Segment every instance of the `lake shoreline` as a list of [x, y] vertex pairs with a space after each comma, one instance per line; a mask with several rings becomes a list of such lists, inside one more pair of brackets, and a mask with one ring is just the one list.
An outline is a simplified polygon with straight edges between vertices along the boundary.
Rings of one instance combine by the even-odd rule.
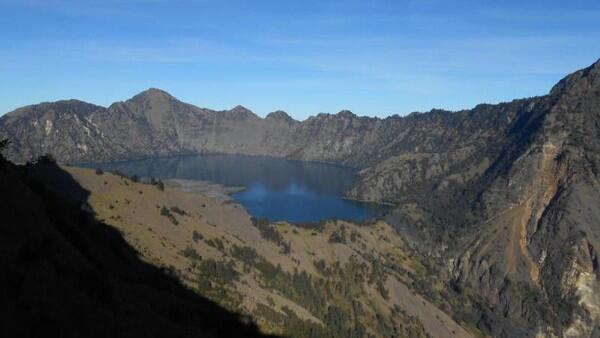
[[357, 169], [339, 165], [264, 156], [211, 154], [209, 155], [187, 155], [108, 163], [86, 164], [85, 166], [141, 178], [145, 180], [160, 179], [166, 184], [179, 190], [213, 197], [221, 201], [235, 202], [245, 207], [254, 217], [301, 222], [319, 221], [323, 219], [342, 219], [352, 221], [360, 221], [384, 215], [390, 208], [391, 204], [357, 200], [346, 195], [356, 180]]
[[238, 192], [240, 192], [246, 189], [246, 187], [238, 186], [227, 186], [212, 181], [206, 180], [180, 179], [165, 179], [164, 182], [169, 187], [186, 192], [210, 197], [215, 197], [221, 200], [233, 200], [232, 195]]

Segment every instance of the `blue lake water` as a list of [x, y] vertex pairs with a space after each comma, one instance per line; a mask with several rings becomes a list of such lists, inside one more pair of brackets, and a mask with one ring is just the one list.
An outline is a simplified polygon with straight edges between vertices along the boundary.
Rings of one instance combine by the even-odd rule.
[[266, 218], [272, 221], [307, 222], [316, 222], [327, 219], [343, 219], [357, 221], [363, 221], [382, 214], [386, 209], [379, 205], [348, 200], [343, 198], [344, 193], [351, 187], [356, 175], [355, 169], [334, 165], [266, 157], [233, 155], [193, 155], [162, 158], [154, 158], [89, 166], [112, 170], [117, 169], [128, 175], [136, 174], [142, 177], [170, 178], [211, 181], [227, 186], [241, 186], [247, 189], [232, 195], [234, 199], [245, 207], [249, 213], [258, 218]]

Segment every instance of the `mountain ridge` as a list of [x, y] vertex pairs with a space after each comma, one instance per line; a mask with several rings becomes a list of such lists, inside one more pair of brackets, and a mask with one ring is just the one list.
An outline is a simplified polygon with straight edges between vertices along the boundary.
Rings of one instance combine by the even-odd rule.
[[114, 105], [121, 104], [133, 100], [137, 97], [144, 97], [153, 96], [157, 93], [181, 103], [203, 110], [215, 112], [226, 112], [239, 109], [247, 110], [261, 119], [266, 119], [270, 115], [278, 115], [283, 113], [296, 122], [304, 122], [309, 119], [319, 118], [318, 117], [346, 115], [356, 118], [364, 118], [382, 120], [411, 117], [412, 116], [439, 112], [448, 113], [457, 113], [465, 111], [470, 111], [481, 106], [492, 106], [505, 104], [517, 100], [521, 100], [535, 98], [540, 96], [525, 97], [494, 103], [481, 103], [477, 104], [471, 108], [465, 108], [453, 110], [438, 108], [432, 108], [426, 111], [412, 111], [402, 115], [396, 113], [387, 115], [382, 117], [367, 115], [359, 115], [348, 109], [341, 109], [334, 113], [329, 113], [321, 112], [310, 115], [301, 120], [295, 118], [285, 111], [280, 109], [269, 112], [263, 117], [243, 105], [239, 104], [229, 109], [217, 109], [197, 106], [197, 104], [189, 103], [180, 100], [168, 91], [155, 87], [150, 87], [135, 94], [126, 100], [114, 101], [106, 106], [73, 98], [68, 98], [51, 101], [44, 101], [19, 107], [4, 113], [0, 118], [24, 109], [49, 104], [55, 104], [73, 102], [81, 103], [107, 109]]
[[[335, 114], [320, 114], [291, 124], [286, 118], [261, 118], [242, 108], [223, 114], [164, 98], [164, 94], [155, 93], [161, 100], [126, 101], [117, 107], [94, 110], [92, 105], [79, 107], [85, 111], [70, 115], [71, 110], [49, 109], [30, 106], [16, 116], [0, 119], [0, 138], [9, 138], [13, 143], [6, 153], [13, 160], [24, 161], [48, 152], [64, 163], [86, 160], [102, 161], [183, 153], [222, 153], [272, 156], [335, 163], [360, 168], [357, 179], [347, 196], [361, 200], [392, 203], [394, 207], [385, 219], [433, 260], [440, 277], [447, 287], [448, 303], [457, 319], [472, 323], [490, 335], [501, 337], [547, 336], [552, 337], [597, 336], [600, 323], [600, 301], [594, 290], [600, 290], [600, 272], [597, 255], [600, 249], [600, 213], [596, 211], [600, 198], [600, 60], [587, 68], [571, 73], [556, 84], [547, 95], [496, 104], [481, 104], [471, 109], [452, 112], [441, 110], [384, 118], [360, 117], [346, 111]], [[421, 288], [434, 290], [435, 285], [424, 282]]]

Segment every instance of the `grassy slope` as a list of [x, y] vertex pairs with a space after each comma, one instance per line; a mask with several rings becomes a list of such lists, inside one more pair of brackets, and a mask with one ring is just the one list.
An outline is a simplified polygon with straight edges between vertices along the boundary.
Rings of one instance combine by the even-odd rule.
[[167, 267], [191, 288], [230, 309], [250, 314], [265, 332], [298, 335], [330, 334], [344, 336], [369, 334], [395, 336], [465, 337], [470, 335], [448, 316], [415, 292], [412, 286], [414, 281], [425, 278], [426, 270], [399, 235], [383, 221], [365, 227], [346, 222], [330, 222], [316, 229], [298, 227], [285, 223], [271, 224], [255, 224], [245, 210], [237, 204], [182, 191], [168, 186], [163, 192], [155, 186], [139, 183], [108, 173], [99, 176], [92, 170], [68, 167], [67, 171], [90, 193], [88, 201], [99, 219], [119, 230], [127, 241], [137, 249], [143, 259], [155, 265]]
[[[176, 278], [154, 265], [141, 261], [136, 252], [115, 229], [98, 221], [66, 195], [82, 197], [88, 194], [70, 176], [52, 163], [40, 163], [19, 168], [0, 157], [0, 195], [4, 197], [0, 203], [0, 268], [0, 337], [38, 337], [49, 336], [74, 337], [175, 337], [258, 336], [258, 331], [239, 317], [183, 286]], [[47, 189], [41, 180], [60, 186], [64, 195], [59, 195]]]

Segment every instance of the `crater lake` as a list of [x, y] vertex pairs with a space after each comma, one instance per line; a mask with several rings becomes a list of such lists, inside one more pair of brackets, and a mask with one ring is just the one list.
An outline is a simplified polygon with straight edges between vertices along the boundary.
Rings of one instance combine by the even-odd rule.
[[387, 208], [382, 205], [355, 201], [344, 198], [344, 193], [351, 188], [357, 173], [356, 169], [337, 165], [259, 156], [233, 155], [184, 155], [99, 164], [86, 164], [85, 166], [111, 171], [117, 170], [126, 175], [137, 175], [144, 178], [152, 177], [163, 180], [177, 179], [211, 181], [228, 187], [243, 187], [244, 189], [231, 195], [233, 199], [245, 207], [250, 214], [257, 218], [265, 218], [271, 221], [286, 221], [294, 223], [317, 222], [330, 219], [341, 219], [355, 221], [364, 221], [383, 214]]

